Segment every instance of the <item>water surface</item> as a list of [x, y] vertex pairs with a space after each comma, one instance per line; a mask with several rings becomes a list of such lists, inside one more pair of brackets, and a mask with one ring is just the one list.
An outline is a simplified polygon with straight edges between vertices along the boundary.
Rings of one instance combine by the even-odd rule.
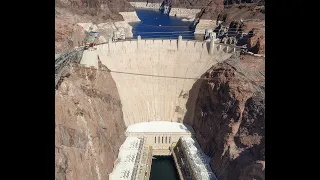
[[179, 180], [179, 176], [178, 176], [176, 168], [174, 164], [174, 161], [172, 156], [155, 156], [152, 160], [152, 162], [150, 178], [149, 180]]
[[159, 11], [144, 9], [136, 9], [137, 14], [141, 21], [142, 22], [132, 24], [133, 28], [133, 37], [135, 40], [139, 34], [143, 38], [141, 39], [148, 38], [164, 38], [177, 39], [179, 35], [183, 35], [183, 39], [194, 39], [194, 30], [193, 30], [188, 26], [193, 22], [186, 22], [182, 21], [182, 18], [180, 18], [169, 16], [164, 14]]

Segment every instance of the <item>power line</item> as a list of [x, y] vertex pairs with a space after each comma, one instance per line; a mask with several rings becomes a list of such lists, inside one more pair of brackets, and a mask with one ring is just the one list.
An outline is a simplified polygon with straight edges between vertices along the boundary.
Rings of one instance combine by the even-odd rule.
[[[165, 78], [180, 79], [184, 79], [201, 80], [215, 80], [219, 79], [218, 77], [214, 78], [198, 77], [187, 77], [171, 76], [157, 75], [147, 74], [139, 73], [125, 72], [121, 71], [105, 70], [99, 70], [101, 71], [105, 71], [113, 73], [122, 74], [132, 75], [141, 76], [154, 77]], [[254, 81], [257, 82], [265, 82], [263, 81]]]
[[[119, 71], [108, 70], [110, 69], [106, 70], [100, 70], [102, 71], [106, 71], [119, 74], [124, 74], [128, 75], [141, 76], [152, 77], [165, 78], [180, 79], [184, 79], [201, 80], [216, 80], [220, 79], [217, 77], [213, 78], [209, 77], [188, 77], [170, 76], [160, 75], [148, 74], [138, 73]], [[224, 61], [224, 62], [233, 67], [241, 74], [241, 71], [246, 73], [242, 73], [242, 75], [248, 79], [250, 83], [255, 82], [266, 82], [263, 80], [253, 80], [248, 77], [248, 72], [258, 72], [256, 71], [252, 71], [244, 70], [241, 66], [239, 59], [240, 58], [236, 55], [234, 59], [235, 64], [231, 64], [226, 61]], [[257, 87], [254, 88], [258, 88], [259, 92], [263, 91], [260, 89], [262, 88]], [[264, 76], [261, 72], [262, 71], [258, 71], [260, 74]], [[116, 53], [119, 54], [127, 54], [125, 53]], [[218, 63], [222, 63], [222, 62], [217, 60]], [[221, 69], [220, 72], [224, 72]], [[58, 81], [56, 79], [56, 85]], [[215, 72], [219, 72], [219, 71], [213, 71]], [[258, 86], [257, 84], [256, 86]]]

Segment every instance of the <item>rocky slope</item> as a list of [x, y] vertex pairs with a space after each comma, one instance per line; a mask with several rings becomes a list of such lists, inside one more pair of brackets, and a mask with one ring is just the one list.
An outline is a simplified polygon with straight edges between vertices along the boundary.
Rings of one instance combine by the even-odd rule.
[[[264, 19], [264, 6], [259, 6], [260, 8], [256, 9], [259, 4], [249, 5], [243, 5], [241, 6], [237, 4], [241, 1], [231, 0], [227, 0], [229, 1], [223, 0], [171, 0], [171, 8], [199, 9], [203, 10], [197, 14], [197, 18], [208, 20], [217, 20], [218, 15], [224, 15], [226, 18], [227, 24], [234, 20], [247, 19]], [[127, 0], [130, 2], [161, 3], [164, 1], [162, 0]], [[264, 0], [242, 0], [241, 3], [247, 2], [248, 3], [253, 3], [264, 2]], [[170, 0], [164, 0], [165, 4], [169, 4]], [[228, 9], [226, 5], [229, 5]]]
[[242, 22], [238, 21], [233, 21], [229, 23], [231, 24], [223, 23], [216, 27], [215, 31], [216, 31], [217, 38], [221, 39], [221, 42], [229, 44], [231, 44], [239, 46], [246, 46], [247, 50], [255, 54], [265, 54], [265, 22], [263, 21], [246, 20]]
[[125, 0], [104, 0], [100, 1], [96, 0], [56, 0], [55, 9], [55, 47], [56, 53], [62, 53], [67, 52], [71, 49], [82, 44], [85, 37], [85, 31], [76, 23], [87, 23], [91, 22], [95, 24], [112, 22], [121, 21], [125, 20], [123, 16], [118, 12], [134, 12], [135, 9]]
[[110, 74], [101, 68], [99, 70], [95, 70], [77, 66], [70, 69], [70, 74], [65, 78], [56, 91], [55, 98], [55, 180], [76, 180], [80, 179], [93, 180], [108, 180], [108, 174], [113, 170], [113, 163], [117, 157], [119, 148], [124, 141], [125, 137], [124, 133], [125, 129], [121, 108], [121, 104], [115, 83]]
[[229, 60], [225, 63], [215, 65], [204, 75], [212, 80], [204, 80], [201, 84], [197, 101], [193, 127], [196, 133], [196, 137], [204, 152], [212, 158], [211, 165], [219, 180], [234, 180], [239, 179], [243, 180], [254, 179], [264, 180], [265, 157], [264, 153], [265, 143], [265, 135], [264, 131], [265, 125], [265, 107], [263, 91], [264, 91], [264, 80], [263, 75], [258, 74], [264, 74], [264, 59], [251, 56], [246, 57], [241, 56], [241, 64], [237, 64], [233, 60]]
[[[245, 25], [241, 30], [244, 33], [249, 34], [241, 40], [237, 37], [237, 39], [240, 43], [236, 44], [239, 46], [246, 44], [249, 51], [258, 54], [264, 54], [265, 50], [265, 38], [264, 36], [265, 32], [264, 30], [265, 8], [263, 4], [258, 4], [258, 2], [262, 2], [262, 0], [247, 1], [257, 4], [242, 5], [238, 5], [239, 2], [235, 1], [213, 0], [206, 0], [207, 3], [196, 16], [196, 20], [192, 23], [197, 26], [195, 26], [195, 34], [204, 34], [205, 29], [218, 28], [218, 23], [223, 22], [224, 26], [229, 27], [229, 32], [228, 37], [232, 37], [238, 30], [233, 26], [233, 22], [238, 22], [242, 19]], [[252, 21], [252, 19], [257, 19], [263, 21]], [[227, 8], [226, 4], [230, 5]], [[245, 1], [241, 1], [242, 3]]]
[[[202, 10], [198, 15], [197, 17], [201, 19], [216, 20], [217, 20], [217, 19], [219, 15], [223, 15], [220, 17], [225, 17], [225, 22], [229, 23], [234, 20], [247, 19], [264, 19], [264, 6], [259, 4], [238, 5], [237, 2], [233, 1], [229, 1], [227, 7], [226, 5], [226, 1], [222, 0], [207, 0], [208, 3]], [[257, 1], [253, 1], [253, 3], [257, 3], [261, 1], [262, 0], [255, 0]], [[218, 20], [222, 20], [223, 19], [218, 19]], [[244, 1], [242, 0], [242, 4]]]
[[65, 8], [69, 10], [74, 14], [81, 15], [87, 15], [92, 17], [90, 18], [94, 18], [98, 17], [99, 19], [97, 20], [115, 20], [119, 21], [123, 20], [122, 16], [118, 13], [121, 12], [133, 12], [134, 8], [130, 5], [130, 3], [125, 0], [101, 0], [103, 1], [95, 0], [56, 0], [56, 7], [63, 8]]
[[264, 22], [246, 22], [246, 27], [245, 25], [244, 31], [247, 31], [248, 33], [252, 33], [248, 39], [247, 46], [248, 50], [256, 54], [265, 54], [265, 31]]
[[[185, 8], [192, 9], [196, 8], [197, 9], [208, 5], [208, 4], [211, 0], [127, 0], [130, 2], [140, 2], [157, 3], [162, 3], [163, 1], [167, 4], [171, 1], [171, 4], [173, 8]], [[222, 1], [223, 3], [223, 0], [213, 0], [216, 1]]]

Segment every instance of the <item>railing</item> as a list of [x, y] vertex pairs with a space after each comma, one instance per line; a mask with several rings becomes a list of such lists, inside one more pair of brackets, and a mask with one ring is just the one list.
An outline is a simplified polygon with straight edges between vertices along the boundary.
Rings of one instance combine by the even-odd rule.
[[[174, 159], [175, 163], [180, 179], [181, 180], [185, 180], [186, 177], [186, 180], [190, 179], [186, 173], [185, 170], [186, 167], [183, 167], [183, 163], [181, 163], [182, 160], [180, 155], [176, 153], [176, 150], [178, 150], [178, 147], [176, 147], [172, 149], [172, 155]], [[184, 173], [182, 172], [183, 170], [184, 172]]]
[[[231, 48], [235, 48], [235, 51], [240, 51], [241, 47], [242, 46], [231, 45], [233, 44], [218, 43], [216, 42], [213, 44], [218, 45], [227, 46]], [[179, 39], [162, 38], [144, 38], [142, 39], [141, 37], [140, 41], [151, 40], [164, 40], [179, 41]], [[182, 39], [183, 42], [194, 42], [209, 43], [208, 41], [198, 40], [192, 39]], [[124, 39], [126, 40], [111, 41], [111, 43], [123, 42], [138, 41], [140, 40], [136, 39]], [[108, 43], [110, 42], [104, 42], [96, 44], [97, 45], [109, 44]], [[234, 53], [232, 52], [227, 52], [230, 53]], [[183, 36], [181, 37], [183, 38]]]
[[185, 156], [188, 165], [189, 165], [192, 175], [193, 178], [198, 179], [204, 179], [215, 180], [217, 179], [210, 166], [209, 165], [209, 159], [205, 158], [206, 156], [202, 150], [201, 149], [199, 143], [194, 140], [189, 138], [185, 139], [186, 138], [181, 138], [181, 145], [183, 153]]
[[152, 146], [149, 146], [148, 148], [147, 167], [146, 171], [147, 171], [146, 173], [145, 180], [149, 180], [151, 171], [152, 159], [152, 152], [153, 154], [152, 150]]
[[190, 167], [183, 153], [180, 148], [181, 148], [178, 144], [173, 150], [174, 154], [175, 153], [177, 160], [179, 166], [183, 177], [186, 180], [192, 180], [190, 169]]
[[136, 157], [135, 163], [132, 174], [131, 179], [132, 180], [136, 180], [137, 172], [139, 168], [141, 156], [141, 154], [143, 151], [143, 147], [145, 143], [145, 138], [141, 138], [138, 150], [138, 153]]

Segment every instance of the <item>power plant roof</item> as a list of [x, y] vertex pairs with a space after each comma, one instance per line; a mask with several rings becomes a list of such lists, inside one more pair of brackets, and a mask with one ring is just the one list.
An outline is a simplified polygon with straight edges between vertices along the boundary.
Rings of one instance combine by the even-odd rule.
[[129, 126], [126, 131], [129, 132], [150, 132], [157, 133], [161, 132], [180, 133], [192, 133], [194, 132], [192, 127], [188, 125], [180, 123], [175, 122], [163, 121], [153, 121], [149, 122], [137, 123]]

